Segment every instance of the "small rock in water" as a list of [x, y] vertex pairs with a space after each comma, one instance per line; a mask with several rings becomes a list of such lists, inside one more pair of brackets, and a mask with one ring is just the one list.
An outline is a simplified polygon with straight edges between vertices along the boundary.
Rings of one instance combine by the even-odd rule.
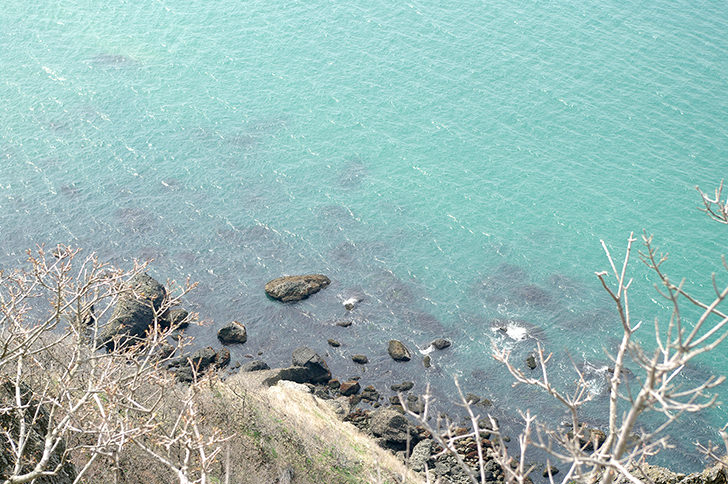
[[545, 466], [545, 467], [542, 474], [544, 478], [548, 478], [550, 473], [552, 476], [558, 473], [559, 473], [559, 469], [552, 465], [553, 466]]
[[355, 394], [359, 392], [360, 388], [359, 382], [351, 380], [353, 381], [348, 381], [341, 384], [339, 390], [342, 396], [350, 396]]
[[235, 344], [233, 343], [244, 344], [247, 340], [247, 332], [245, 326], [237, 321], [232, 321], [232, 322], [223, 327], [219, 330], [217, 335], [219, 340], [224, 344]]
[[399, 384], [395, 384], [390, 387], [392, 391], [399, 392], [405, 392], [411, 390], [414, 386], [414, 382], [408, 381], [406, 381]]
[[350, 311], [354, 309], [356, 305], [356, 304], [361, 301], [355, 297], [354, 297], [346, 299], [343, 303], [345, 309]]
[[335, 347], [339, 347], [341, 343], [336, 340], [332, 339], [328, 339], [327, 341], [330, 346]]
[[403, 343], [397, 340], [390, 340], [388, 346], [388, 353], [394, 360], [399, 361], [409, 361], [411, 358], [411, 354], [410, 352]]
[[430, 368], [432, 365], [431, 361], [431, 357], [428, 355], [426, 355], [423, 359], [423, 364], [425, 368]]
[[336, 326], [344, 327], [348, 327], [352, 325], [352, 321], [348, 320], [343, 320], [345, 321], [340, 321], [336, 322]]
[[529, 355], [526, 359], [526, 363], [529, 369], [532, 370], [536, 369], [537, 365], [534, 355]]
[[359, 364], [364, 364], [368, 363], [368, 357], [364, 355], [358, 354], [352, 356], [352, 361]]
[[432, 340], [431, 346], [438, 350], [442, 350], [451, 346], [452, 342], [444, 338], [438, 338], [433, 341]]

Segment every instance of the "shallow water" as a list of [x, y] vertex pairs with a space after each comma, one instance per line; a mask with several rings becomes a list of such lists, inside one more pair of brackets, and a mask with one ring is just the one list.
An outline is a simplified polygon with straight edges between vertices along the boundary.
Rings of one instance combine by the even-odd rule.
[[[0, 10], [0, 201], [0, 266], [18, 265], [24, 249], [37, 243], [70, 243], [127, 267], [134, 258], [154, 259], [151, 270], [159, 279], [188, 277], [201, 283], [187, 304], [213, 324], [192, 332], [200, 345], [215, 344], [215, 327], [235, 318], [248, 324], [249, 342], [231, 351], [235, 360], [260, 352], [270, 364], [286, 364], [295, 345], [308, 344], [325, 355], [336, 376], [359, 374], [381, 389], [406, 378], [435, 385], [443, 402], [452, 394], [452, 377], [458, 376], [465, 390], [488, 396], [506, 416], [528, 403], [549, 419], [562, 415], [545, 396], [512, 389], [504, 371], [490, 357], [494, 320], [520, 321], [555, 354], [554, 369], [566, 383], [572, 380], [571, 362], [598, 369], [609, 363], [604, 353], [618, 344], [619, 323], [593, 272], [608, 268], [599, 240], [621, 257], [629, 231], [649, 230], [672, 256], [667, 269], [699, 293], [710, 295], [710, 271], [719, 270], [725, 230], [699, 213], [695, 184], [711, 190], [726, 173], [728, 100], [724, 90], [728, 65], [725, 9], [713, 2], [684, 2], [647, 6], [639, 2], [464, 2], [445, 6], [430, 0], [393, 5], [377, 1], [361, 5], [329, 2], [182, 4], [165, 0], [139, 2], [72, 0], [59, 5], [6, 0]], [[330, 287], [300, 304], [282, 305], [264, 298], [263, 283], [281, 274], [324, 272], [334, 281]], [[700, 467], [690, 441], [715, 439], [726, 417], [721, 408], [685, 419], [668, 459], [688, 470]], [[426, 372], [418, 361], [395, 365], [386, 354], [386, 341], [396, 337], [415, 349], [442, 335], [455, 341], [450, 349], [432, 353], [434, 368]], [[668, 308], [652, 289], [653, 280], [635, 261], [632, 300], [635, 319], [669, 318]], [[691, 368], [692, 375], [728, 371], [726, 351], [717, 351]], [[533, 350], [535, 338], [513, 343], [516, 362]], [[370, 363], [363, 368], [349, 361], [351, 353], [367, 353]], [[364, 299], [350, 314], [341, 303], [354, 295]], [[596, 424], [604, 416], [597, 403], [585, 412]], [[355, 321], [348, 329], [333, 324], [344, 317]], [[328, 348], [327, 337], [342, 341], [341, 348]]]

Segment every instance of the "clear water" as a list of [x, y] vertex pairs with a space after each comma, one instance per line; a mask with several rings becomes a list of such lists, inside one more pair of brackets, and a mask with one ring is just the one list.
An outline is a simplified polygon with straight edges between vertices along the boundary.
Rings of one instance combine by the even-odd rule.
[[[494, 318], [518, 319], [555, 354], [554, 369], [566, 383], [572, 380], [569, 357], [601, 382], [599, 371], [619, 336], [619, 322], [593, 272], [608, 268], [599, 240], [621, 255], [629, 232], [647, 229], [672, 256], [666, 269], [701, 295], [711, 294], [710, 272], [719, 269], [727, 229], [699, 214], [696, 185], [712, 189], [728, 171], [728, 34], [728, 11], [718, 2], [555, 1], [369, 2], [189, 2], [131, 0], [44, 2], [4, 0], [0, 12], [0, 265], [17, 266], [24, 249], [37, 243], [70, 243], [126, 266], [135, 258], [153, 258], [152, 271], [159, 279], [189, 277], [201, 283], [187, 304], [212, 323], [193, 332], [199, 345], [215, 344], [215, 327], [235, 318], [248, 324], [249, 342], [232, 350], [235, 360], [259, 352], [271, 364], [287, 364], [293, 347], [307, 343], [322, 353], [340, 378], [356, 374], [382, 390], [404, 379], [433, 383], [443, 404], [452, 397], [454, 375], [466, 390], [490, 397], [504, 421], [527, 405], [554, 422], [563, 416], [545, 396], [516, 388], [490, 355]], [[687, 471], [702, 466], [690, 443], [715, 439], [726, 415], [721, 407], [686, 420], [672, 432], [677, 449], [664, 455]], [[334, 281], [328, 289], [301, 303], [283, 306], [265, 298], [263, 283], [279, 275], [322, 271]], [[654, 280], [634, 259], [632, 299], [635, 319], [666, 321], [670, 310], [651, 288]], [[441, 335], [454, 340], [452, 349], [432, 353], [434, 368], [426, 371], [418, 361], [395, 365], [386, 354], [386, 341], [397, 337], [414, 349]], [[686, 378], [728, 371], [724, 348], [686, 369]], [[528, 338], [512, 343], [519, 364], [536, 343]], [[357, 294], [365, 300], [350, 314], [340, 302]], [[372, 362], [363, 369], [349, 361], [352, 353], [366, 353]], [[605, 422], [597, 403], [584, 412], [597, 425]], [[356, 322], [347, 330], [332, 323], [344, 317]], [[328, 348], [326, 338], [340, 339], [342, 348]]]

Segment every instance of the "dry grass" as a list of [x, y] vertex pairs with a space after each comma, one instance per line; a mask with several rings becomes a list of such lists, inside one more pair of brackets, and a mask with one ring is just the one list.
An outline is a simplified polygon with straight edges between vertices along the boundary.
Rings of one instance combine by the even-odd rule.
[[[340, 420], [329, 403], [310, 394], [282, 385], [267, 387], [260, 385], [261, 375], [256, 372], [239, 374], [222, 381], [215, 377], [210, 378], [201, 388], [197, 401], [203, 434], [218, 430], [231, 437], [225, 444], [217, 462], [213, 467], [209, 481], [213, 484], [259, 484], [263, 483], [296, 484], [368, 484], [423, 483], [423, 478], [406, 469], [403, 463], [353, 426]], [[111, 482], [112, 469], [118, 464], [119, 483], [138, 484], [167, 484], [176, 480], [167, 469], [134, 446], [127, 446], [120, 455], [118, 462], [99, 462], [83, 481], [90, 484]], [[172, 417], [177, 409], [176, 398], [184, 393], [186, 387], [180, 384], [175, 392], [169, 394], [162, 411]], [[76, 464], [84, 462], [81, 457]]]

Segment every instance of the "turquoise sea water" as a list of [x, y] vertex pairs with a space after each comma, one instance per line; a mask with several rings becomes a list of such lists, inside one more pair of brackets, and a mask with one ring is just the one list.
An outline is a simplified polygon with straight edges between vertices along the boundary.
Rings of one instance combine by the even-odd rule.
[[[601, 372], [619, 335], [619, 323], [593, 272], [608, 268], [599, 240], [621, 255], [629, 232], [647, 229], [671, 256], [667, 270], [700, 294], [710, 295], [710, 271], [719, 270], [727, 229], [699, 214], [695, 184], [710, 190], [728, 173], [728, 12], [720, 2], [553, 1], [371, 2], [189, 2], [138, 0], [39, 2], [4, 0], [0, 10], [0, 265], [17, 266], [25, 248], [41, 242], [75, 244], [127, 267], [133, 258], [153, 258], [152, 271], [157, 278], [192, 279], [201, 283], [187, 304], [214, 325], [192, 331], [199, 344], [215, 344], [214, 327], [234, 318], [246, 322], [251, 337], [243, 348], [232, 348], [234, 360], [261, 351], [269, 364], [287, 364], [293, 347], [306, 343], [323, 353], [336, 376], [359, 375], [382, 390], [403, 379], [433, 383], [443, 406], [453, 396], [452, 376], [458, 376], [465, 390], [490, 397], [506, 422], [517, 408], [531, 407], [555, 422], [563, 415], [544, 396], [512, 389], [503, 369], [489, 357], [495, 318], [518, 320], [555, 355], [554, 371], [569, 382], [569, 357], [601, 383]], [[665, 456], [688, 471], [701, 466], [690, 442], [717, 438], [717, 429], [728, 420], [721, 406], [700, 416], [686, 418], [674, 432], [676, 449]], [[328, 289], [299, 304], [284, 306], [264, 298], [262, 284], [281, 274], [324, 272], [334, 281]], [[634, 258], [632, 300], [635, 319], [667, 321], [669, 310], [652, 288], [653, 280]], [[394, 365], [386, 354], [386, 341], [397, 337], [414, 349], [441, 335], [454, 339], [453, 348], [433, 355], [434, 368], [426, 372], [418, 361]], [[728, 371], [725, 347], [685, 370], [686, 378]], [[518, 363], [534, 347], [535, 339], [511, 344]], [[364, 370], [349, 361], [351, 353], [367, 353], [371, 362]], [[598, 425], [605, 420], [597, 401], [585, 414]], [[353, 295], [365, 298], [351, 314], [340, 302]], [[346, 330], [331, 323], [346, 317], [356, 323]], [[328, 348], [326, 338], [340, 339], [342, 348]]]

